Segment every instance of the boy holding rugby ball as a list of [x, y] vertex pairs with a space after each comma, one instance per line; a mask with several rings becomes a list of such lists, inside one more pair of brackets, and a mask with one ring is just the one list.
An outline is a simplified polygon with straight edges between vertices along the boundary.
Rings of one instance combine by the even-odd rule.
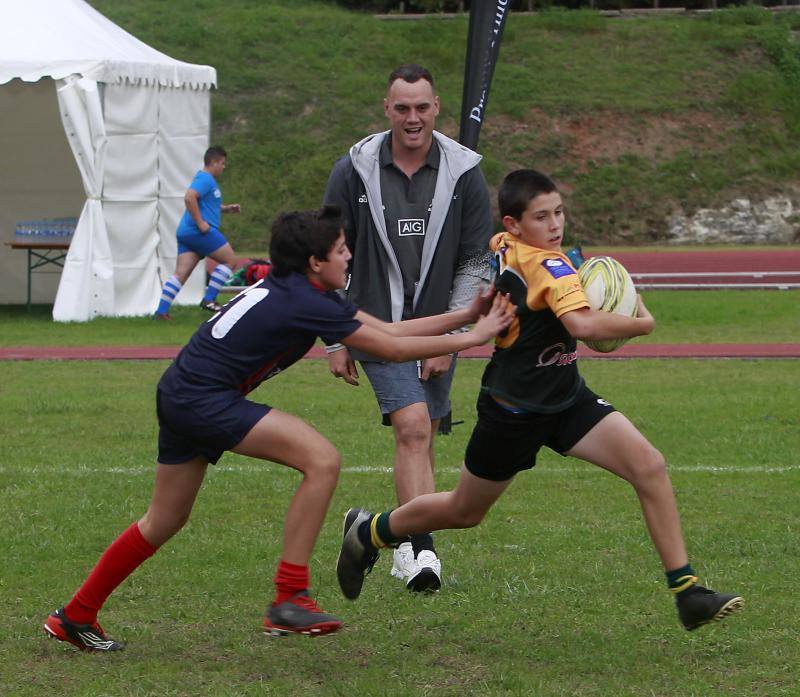
[[352, 600], [359, 596], [365, 574], [377, 560], [379, 548], [395, 546], [416, 532], [476, 526], [520, 471], [534, 467], [541, 446], [593, 463], [628, 481], [637, 493], [650, 536], [665, 570], [668, 586], [675, 598], [680, 619], [687, 631], [723, 618], [744, 604], [741, 596], [718, 593], [699, 585], [685, 549], [676, 502], [664, 458], [625, 416], [587, 387], [577, 368], [577, 340], [611, 340], [650, 334], [656, 322], [639, 297], [636, 317], [591, 310], [574, 267], [561, 250], [564, 227], [564, 206], [553, 180], [534, 170], [517, 170], [506, 177], [499, 191], [499, 208], [505, 230], [490, 241], [496, 264], [495, 286], [519, 308], [511, 327], [496, 339], [496, 350], [485, 370], [477, 404], [478, 420], [468, 444], [459, 482], [453, 490], [420, 496], [396, 509], [375, 515], [354, 507], [347, 512], [337, 574], [344, 595]]

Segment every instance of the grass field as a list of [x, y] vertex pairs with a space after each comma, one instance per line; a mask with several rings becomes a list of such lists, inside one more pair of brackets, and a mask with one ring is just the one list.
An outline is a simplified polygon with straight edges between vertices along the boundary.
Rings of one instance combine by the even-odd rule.
[[[797, 291], [741, 290], [721, 291], [653, 291], [642, 293], [657, 322], [657, 328], [651, 335], [634, 340], [643, 343], [790, 343], [800, 341], [800, 308]], [[22, 306], [0, 306], [0, 321], [4, 325], [0, 337], [0, 346], [165, 345], [182, 345], [197, 326], [208, 318], [208, 314], [196, 307], [176, 307], [171, 312], [175, 320], [169, 323], [155, 323], [149, 317], [129, 318], [98, 318], [88, 323], [53, 323], [50, 306], [35, 306], [30, 313]]]
[[[322, 361], [304, 361], [256, 392], [254, 396], [308, 419], [340, 448], [344, 456], [342, 477], [312, 565], [314, 589], [322, 606], [345, 619], [345, 631], [322, 639], [267, 640], [258, 628], [270, 592], [286, 502], [299, 478], [277, 466], [228, 455], [209, 474], [188, 527], [113, 594], [101, 618], [110, 634], [129, 643], [120, 655], [86, 655], [46, 639], [40, 627], [48, 612], [67, 600], [110, 540], [144, 510], [150, 494], [155, 446], [154, 386], [165, 364], [157, 362], [5, 363], [0, 391], [0, 534], [6, 548], [0, 575], [0, 694], [24, 697], [46, 695], [542, 695], [642, 696], [797, 695], [796, 667], [800, 661], [795, 587], [800, 569], [796, 511], [800, 480], [798, 403], [799, 361], [681, 361], [586, 362], [582, 369], [592, 387], [624, 410], [669, 459], [693, 562], [709, 585], [745, 595], [746, 609], [726, 622], [688, 634], [679, 625], [629, 486], [580, 462], [544, 453], [535, 472], [522, 474], [479, 528], [437, 535], [444, 566], [444, 590], [433, 597], [411, 597], [389, 575], [388, 559], [381, 559], [357, 603], [348, 603], [339, 595], [334, 574], [341, 513], [350, 505], [391, 506], [391, 432], [378, 426], [369, 387], [354, 389], [331, 380]], [[438, 443], [438, 487], [452, 486], [473, 419], [473, 400], [483, 362], [463, 360], [454, 389], [454, 416], [466, 421]]]
[[[155, 386], [166, 362], [0, 362], [0, 534], [5, 551], [0, 571], [0, 695], [14, 697], [50, 695], [123, 697], [279, 695], [432, 695], [796, 697], [800, 652], [796, 586], [800, 571], [797, 512], [800, 489], [800, 361], [586, 361], [581, 369], [592, 387], [626, 413], [668, 458], [692, 561], [708, 586], [743, 594], [746, 608], [724, 623], [687, 634], [680, 626], [630, 486], [585, 464], [544, 452], [535, 471], [522, 474], [478, 529], [437, 533], [445, 586], [436, 596], [410, 596], [389, 574], [389, 559], [381, 559], [356, 604], [341, 598], [334, 574], [342, 514], [351, 504], [381, 509], [393, 505], [391, 430], [380, 427], [369, 386], [354, 389], [332, 379], [322, 361], [303, 361], [253, 395], [310, 421], [343, 453], [343, 473], [312, 564], [313, 589], [320, 604], [347, 624], [340, 634], [313, 641], [301, 637], [267, 640], [259, 630], [280, 549], [283, 513], [299, 477], [285, 468], [228, 454], [210, 472], [187, 528], [118, 589], [100, 617], [110, 635], [129, 644], [120, 655], [89, 655], [46, 639], [41, 626], [48, 613], [68, 600], [107, 544], [146, 509], [156, 453]], [[565, 187], [575, 238], [587, 242], [651, 242], [663, 236], [667, 215], [747, 197], [797, 193], [800, 158], [800, 12], [778, 18], [752, 7], [698, 17], [608, 21], [591, 12], [513, 16], [508, 24], [481, 143], [486, 177], [494, 188], [509, 169], [532, 165], [554, 174]], [[409, 58], [432, 66], [443, 101], [440, 129], [456, 136], [467, 20], [386, 22], [318, 0], [92, 0], [92, 5], [154, 47], [182, 60], [215, 65], [220, 85], [212, 97], [213, 138], [229, 148], [232, 166], [223, 183], [226, 200], [245, 207], [229, 232], [236, 247], [264, 248], [268, 225], [278, 210], [317, 207], [331, 164], [355, 140], [384, 126], [380, 103], [386, 73]], [[797, 292], [692, 292], [654, 291], [644, 295], [659, 324], [642, 342], [798, 342], [800, 334]], [[0, 307], [0, 345], [181, 345], [206, 315], [196, 308], [175, 308], [175, 322], [159, 325], [146, 318], [102, 318], [86, 324], [54, 324], [48, 307]], [[470, 428], [483, 361], [463, 361], [453, 389], [455, 431], [437, 442], [437, 486], [454, 485]]]
[[[480, 143], [483, 170], [493, 190], [511, 169], [533, 166], [555, 176], [565, 194], [571, 219], [568, 233], [581, 242], [648, 243], [664, 238], [671, 214], [725, 205], [738, 196], [758, 200], [780, 193], [797, 197], [800, 166], [800, 46], [794, 37], [800, 25], [800, 12], [770, 13], [752, 5], [708, 14], [611, 20], [589, 10], [509, 14]], [[318, 207], [333, 163], [358, 139], [387, 127], [382, 108], [385, 79], [396, 65], [413, 60], [431, 68], [443, 103], [437, 128], [457, 138], [468, 22], [466, 14], [446, 21], [432, 16], [415, 21], [387, 21], [321, 0], [91, 0], [92, 5], [142, 40], [180, 60], [215, 66], [219, 84], [212, 96], [212, 139], [225, 145], [231, 157], [222, 185], [226, 202], [242, 202], [242, 215], [226, 222], [234, 248], [262, 246], [277, 211]]]

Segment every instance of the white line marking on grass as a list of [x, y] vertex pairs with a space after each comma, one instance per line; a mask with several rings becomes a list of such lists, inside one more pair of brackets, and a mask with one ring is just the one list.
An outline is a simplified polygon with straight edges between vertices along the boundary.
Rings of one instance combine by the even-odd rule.
[[[800, 464], [790, 465], [729, 467], [714, 465], [678, 465], [668, 466], [668, 472], [691, 472], [736, 473], [758, 473], [779, 474], [800, 470]], [[539, 465], [534, 468], [534, 472], [558, 474], [593, 473], [601, 469], [588, 464], [576, 467], [552, 467], [545, 465]], [[363, 466], [359, 467], [343, 467], [341, 471], [345, 473], [392, 473], [393, 469], [389, 467], [378, 467]], [[444, 471], [450, 473], [460, 473], [460, 468], [449, 467], [451, 468], [437, 468], [438, 471]]]
[[[30, 473], [51, 473], [81, 475], [111, 474], [150, 475], [154, 473], [156, 466], [110, 467], [101, 467], [78, 464], [73, 466], [60, 464], [36, 466], [31, 468], [0, 465], [0, 473], [18, 473], [22, 471]], [[800, 464], [786, 465], [723, 466], [717, 465], [672, 465], [668, 467], [669, 472], [737, 474], [761, 473], [766, 474], [782, 474], [800, 471]], [[272, 463], [256, 464], [226, 464], [209, 467], [210, 471], [247, 473], [268, 472], [276, 465]], [[589, 465], [582, 465], [575, 467], [556, 467], [540, 465], [533, 470], [540, 474], [579, 474], [594, 473], [600, 470]], [[346, 466], [341, 469], [342, 474], [391, 474], [394, 468], [386, 466]], [[443, 467], [436, 470], [452, 474], [460, 472], [460, 467]]]
[[772, 466], [759, 466], [729, 467], [713, 465], [668, 466], [668, 471], [689, 472], [717, 472], [724, 473], [728, 472], [735, 473], [765, 473], [770, 474], [774, 473], [778, 474], [800, 470], [800, 465]]

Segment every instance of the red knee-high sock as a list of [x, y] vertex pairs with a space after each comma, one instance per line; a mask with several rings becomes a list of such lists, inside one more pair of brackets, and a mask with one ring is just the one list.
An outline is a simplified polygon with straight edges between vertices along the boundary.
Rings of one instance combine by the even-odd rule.
[[65, 613], [70, 621], [80, 624], [93, 624], [96, 620], [97, 614], [108, 597], [138, 566], [155, 553], [157, 549], [143, 537], [136, 522], [126, 530], [107, 548], [94, 568], [73, 598], [65, 607]]
[[287, 600], [298, 592], [309, 587], [310, 578], [308, 566], [295, 565], [281, 560], [278, 567], [274, 580], [276, 588], [276, 596], [274, 604], [279, 604]]

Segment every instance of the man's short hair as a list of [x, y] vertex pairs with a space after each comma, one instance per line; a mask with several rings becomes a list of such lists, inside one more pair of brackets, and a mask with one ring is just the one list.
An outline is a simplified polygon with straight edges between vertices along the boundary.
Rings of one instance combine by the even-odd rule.
[[535, 170], [529, 169], [521, 169], [509, 173], [503, 181], [498, 191], [498, 204], [501, 218], [510, 216], [517, 220], [521, 219], [530, 201], [540, 195], [559, 191], [552, 178]]
[[271, 273], [277, 276], [285, 276], [292, 272], [305, 273], [308, 268], [309, 259], [312, 255], [321, 261], [327, 260], [329, 252], [339, 236], [342, 229], [342, 217], [340, 207], [328, 205], [317, 211], [297, 211], [280, 214], [273, 223], [269, 251], [270, 260], [273, 266]]
[[213, 161], [223, 159], [223, 158], [227, 159], [227, 154], [224, 148], [220, 146], [210, 146], [206, 151], [204, 155], [204, 165], [207, 166]]
[[433, 78], [430, 72], [425, 68], [417, 64], [404, 64], [397, 67], [389, 76], [387, 88], [391, 88], [392, 84], [399, 79], [410, 83], [414, 83], [421, 79], [428, 81], [433, 89], [434, 83]]

